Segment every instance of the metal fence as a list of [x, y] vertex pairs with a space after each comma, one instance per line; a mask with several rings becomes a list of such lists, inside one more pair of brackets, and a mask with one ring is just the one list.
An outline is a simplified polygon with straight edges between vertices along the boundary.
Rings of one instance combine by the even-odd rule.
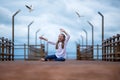
[[87, 45], [87, 47], [86, 49], [86, 45], [84, 45], [76, 44], [76, 57], [77, 55], [76, 59], [79, 60], [102, 60], [102, 46], [100, 45]]
[[76, 44], [77, 59], [78, 60], [94, 60], [98, 59], [96, 60], [111, 61], [120, 61], [120, 34], [118, 34], [114, 36], [107, 39], [103, 41], [102, 45], [93, 45], [95, 46], [90, 45], [86, 47], [86, 45], [84, 45]]
[[21, 60], [36, 60], [40, 58], [40, 57], [44, 57], [46, 55], [45, 50], [44, 44], [38, 45], [31, 45], [29, 46], [25, 44], [19, 44], [15, 45], [11, 42], [12, 41], [7, 39], [7, 38], [2, 37], [1, 39], [0, 37], [0, 61], [6, 61]]
[[[73, 51], [77, 53], [73, 53], [76, 55], [76, 59], [79, 60], [95, 60], [112, 61], [120, 61], [120, 34], [118, 34], [108, 39], [104, 40], [105, 41], [101, 44], [103, 45], [86, 45], [88, 46], [84, 45], [76, 44], [76, 51]], [[7, 39], [3, 37], [1, 38], [0, 39], [0, 60], [3, 61], [8, 61], [16, 59], [19, 60], [17, 59], [28, 60], [38, 60], [42, 57], [46, 57], [44, 56], [47, 55], [48, 51], [46, 51], [46, 47], [49, 47], [44, 45], [46, 44], [36, 45], [29, 45], [29, 46], [25, 44], [18, 45], [20, 44], [15, 45], [11, 42], [12, 41]]]
[[15, 55], [14, 56], [15, 60], [38, 60], [42, 57], [43, 57], [48, 53], [45, 51], [45, 47], [44, 44], [38, 45], [29, 45], [29, 46], [25, 44], [21, 45], [14, 45]]
[[102, 44], [103, 45], [102, 50], [103, 48], [103, 52], [102, 56], [104, 61], [120, 61], [120, 34], [118, 34], [105, 40], [104, 41]]
[[14, 60], [14, 54], [13, 50], [14, 48], [14, 44], [10, 41], [12, 40], [8, 40], [7, 38], [2, 37], [1, 39], [0, 37], [0, 61], [8, 60], [6, 61], [10, 60], [8, 61], [13, 60]]

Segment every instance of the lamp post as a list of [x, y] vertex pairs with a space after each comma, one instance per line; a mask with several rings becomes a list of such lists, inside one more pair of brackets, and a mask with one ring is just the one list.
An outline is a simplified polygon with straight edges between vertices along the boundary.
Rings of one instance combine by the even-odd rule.
[[92, 46], [94, 46], [94, 26], [88, 21], [89, 24], [92, 28]]
[[86, 47], [87, 49], [88, 41], [88, 34], [86, 30], [84, 28], [83, 30], [86, 34]]
[[29, 53], [29, 41], [30, 31], [30, 27], [33, 23], [33, 20], [28, 26], [28, 55]]
[[84, 36], [80, 35], [82, 40], [82, 47], [83, 45], [83, 37]]
[[14, 17], [22, 10], [19, 10], [15, 12], [12, 16], [12, 41], [13, 45], [12, 50], [12, 60], [14, 60]]
[[[93, 49], [92, 52], [93, 50], [92, 55], [94, 55], [94, 27], [88, 20], [88, 24], [92, 27], [92, 47]], [[93, 59], [93, 56], [92, 57]]]
[[35, 34], [35, 44], [37, 47], [37, 33], [41, 30], [39, 29], [38, 29]]
[[[102, 45], [103, 45], [104, 37], [104, 17], [102, 13], [100, 12], [97, 13], [102, 17]], [[104, 51], [103, 52], [103, 47], [102, 48], [102, 55]], [[103, 59], [104, 61], [104, 56]]]
[[81, 46], [83, 50], [83, 42], [84, 44], [83, 36], [81, 34], [80, 36], [82, 40], [82, 46]]
[[102, 13], [100, 12], [97, 13], [102, 17], [102, 43], [104, 40], [104, 17]]

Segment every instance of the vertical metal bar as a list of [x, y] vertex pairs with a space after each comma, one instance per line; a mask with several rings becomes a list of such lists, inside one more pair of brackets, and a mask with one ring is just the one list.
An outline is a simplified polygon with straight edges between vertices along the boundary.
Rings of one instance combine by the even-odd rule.
[[110, 37], [110, 61], [112, 61], [112, 39]]
[[29, 30], [30, 27], [28, 25], [28, 55], [29, 53], [29, 32], [30, 28]]
[[37, 31], [35, 34], [35, 45], [37, 48], [36, 44], [37, 46]]
[[[88, 22], [92, 28], [92, 46], [93, 50], [92, 55], [94, 55], [94, 27], [88, 20]], [[93, 59], [93, 56], [92, 57]]]
[[37, 33], [41, 30], [39, 29], [38, 29], [35, 34], [35, 44], [37, 48]]
[[2, 61], [4, 61], [4, 37], [2, 37]]
[[5, 56], [7, 62], [8, 59], [8, 39], [6, 39], [5, 42], [5, 49], [6, 51]]
[[82, 42], [82, 46], [83, 48], [84, 39], [83, 41], [83, 36], [81, 35]]
[[29, 47], [30, 43], [29, 45], [30, 41], [30, 37], [29, 39], [30, 35], [30, 27], [33, 23], [33, 20], [28, 26], [28, 55], [29, 53]]
[[99, 60], [99, 45], [97, 43], [97, 60]]
[[26, 44], [24, 44], [24, 60], [26, 60]]
[[115, 36], [113, 36], [113, 59], [115, 62]]
[[12, 60], [14, 60], [14, 17], [22, 10], [18, 10], [17, 12], [13, 14], [12, 19], [12, 41], [13, 45], [12, 50]]
[[10, 62], [11, 58], [10, 60], [11, 56], [11, 40], [9, 40], [9, 47], [8, 56], [9, 54], [8, 59]]
[[12, 44], [13, 42], [12, 47], [12, 60], [14, 60], [14, 16], [12, 16]]
[[1, 39], [0, 41], [0, 60], [1, 62], [1, 57], [2, 53], [1, 50], [2, 46]]
[[86, 48], [87, 50], [88, 42], [88, 34], [86, 30], [84, 28], [83, 30], [86, 34]]
[[[98, 13], [102, 18], [102, 43], [103, 43], [104, 39], [104, 17], [102, 13], [98, 12]], [[102, 55], [104, 51], [103, 47], [102, 46]], [[102, 45], [103, 45], [103, 44], [102, 44]]]

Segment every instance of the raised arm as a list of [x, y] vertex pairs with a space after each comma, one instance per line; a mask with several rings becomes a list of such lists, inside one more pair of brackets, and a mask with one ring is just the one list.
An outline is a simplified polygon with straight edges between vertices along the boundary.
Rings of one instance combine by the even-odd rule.
[[60, 29], [61, 32], [65, 33], [66, 37], [66, 41], [67, 43], [70, 38], [70, 36], [64, 29]]
[[44, 36], [40, 36], [39, 39], [43, 40], [48, 41], [48, 39], [43, 37]]
[[49, 39], [42, 37], [44, 36], [40, 36], [39, 38], [46, 41], [51, 44], [54, 45], [56, 45], [56, 43], [49, 41], [47, 40]]

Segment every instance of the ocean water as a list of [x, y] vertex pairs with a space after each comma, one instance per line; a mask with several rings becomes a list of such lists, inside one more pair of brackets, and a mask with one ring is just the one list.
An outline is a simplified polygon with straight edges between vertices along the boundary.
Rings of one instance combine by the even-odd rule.
[[[17, 59], [24, 59], [24, 54], [28, 55], [28, 51], [27, 46], [25, 50], [24, 47], [25, 46], [16, 46], [15, 48], [14, 55], [15, 53], [14, 58]], [[102, 59], [102, 50], [101, 49], [97, 50], [97, 48], [94, 48], [94, 59], [98, 59], [96, 58], [101, 59]], [[77, 55], [76, 57], [76, 51], [72, 52], [68, 52], [67, 50], [66, 55], [66, 59], [76, 59]], [[50, 55], [55, 54], [55, 50], [50, 51], [49, 49], [48, 51], [48, 55]], [[98, 56], [98, 57], [97, 58], [97, 56]], [[27, 58], [27, 57], [26, 56], [26, 58]]]
[[[24, 59], [24, 54], [26, 53], [27, 56], [28, 54], [28, 50], [26, 49], [27, 50], [21, 49], [15, 49], [14, 54], [14, 58], [17, 59]], [[76, 59], [76, 52], [67, 52], [66, 55], [66, 59]], [[56, 54], [55, 53], [55, 52], [48, 51], [48, 55]], [[26, 58], [27, 58], [27, 57], [26, 56]]]

